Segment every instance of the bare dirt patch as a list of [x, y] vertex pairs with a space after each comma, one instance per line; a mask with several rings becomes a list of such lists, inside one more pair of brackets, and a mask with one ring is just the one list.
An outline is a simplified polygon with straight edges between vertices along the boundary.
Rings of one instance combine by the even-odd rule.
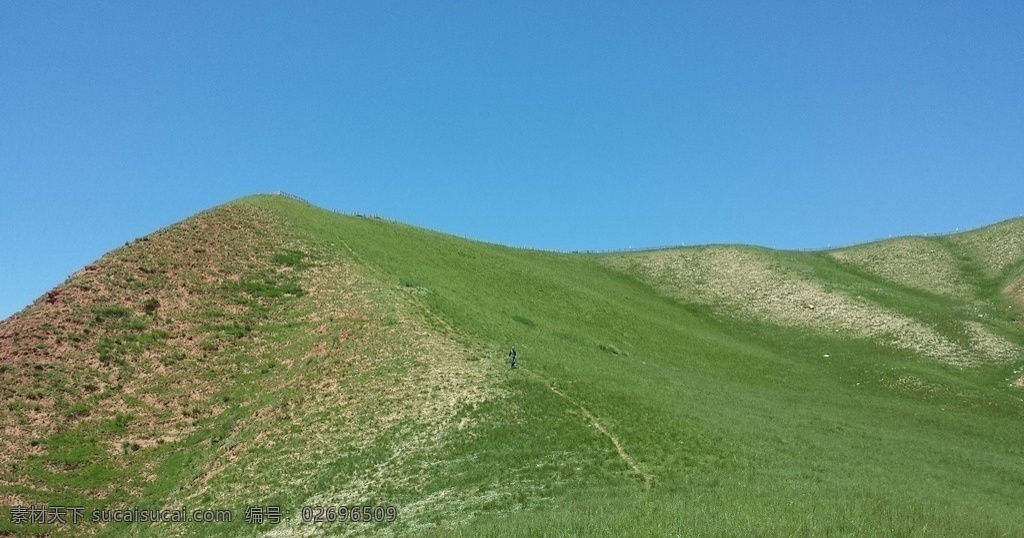
[[43, 449], [39, 441], [88, 421], [94, 425], [124, 415], [124, 431], [102, 441], [110, 457], [118, 461], [128, 451], [144, 450], [181, 439], [195, 430], [196, 419], [216, 413], [221, 408], [210, 400], [231, 370], [217, 359], [232, 347], [259, 344], [256, 332], [215, 338], [203, 326], [233, 327], [252, 309], [225, 291], [225, 284], [270, 268], [274, 250], [281, 245], [280, 227], [274, 214], [246, 203], [218, 207], [125, 245], [80, 270], [23, 311], [0, 323], [0, 362], [4, 411], [0, 418], [0, 488], [14, 483], [8, 469]]

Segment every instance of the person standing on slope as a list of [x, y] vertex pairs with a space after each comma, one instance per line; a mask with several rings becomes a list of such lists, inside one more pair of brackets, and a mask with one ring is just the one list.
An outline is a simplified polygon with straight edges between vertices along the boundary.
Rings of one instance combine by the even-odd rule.
[[508, 357], [508, 362], [512, 370], [516, 368], [517, 359], [515, 347], [513, 346], [510, 351]]

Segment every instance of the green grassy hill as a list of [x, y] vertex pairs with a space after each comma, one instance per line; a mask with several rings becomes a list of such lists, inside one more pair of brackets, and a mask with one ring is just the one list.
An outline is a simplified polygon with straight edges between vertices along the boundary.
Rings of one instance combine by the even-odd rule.
[[[115, 250], [0, 325], [0, 372], [3, 390], [0, 533], [120, 536], [214, 535], [617, 536], [689, 535], [946, 536], [1024, 535], [1024, 315], [1024, 220], [1010, 221], [965, 234], [886, 241], [826, 252], [783, 252], [744, 246], [715, 246], [603, 255], [537, 252], [475, 242], [379, 219], [338, 215], [283, 196], [253, 196], [216, 208]], [[101, 508], [231, 510], [232, 522], [12, 524], [12, 506], [84, 506], [85, 519]], [[395, 522], [303, 522], [302, 506], [395, 506]], [[247, 507], [281, 507], [282, 522], [254, 525], [243, 521]], [[520, 368], [510, 371], [503, 358], [512, 344], [519, 350]]]

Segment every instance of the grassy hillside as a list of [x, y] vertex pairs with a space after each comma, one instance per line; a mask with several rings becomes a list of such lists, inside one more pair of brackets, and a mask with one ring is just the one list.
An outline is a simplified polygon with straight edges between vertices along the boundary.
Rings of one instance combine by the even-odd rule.
[[[487, 245], [378, 219], [337, 215], [285, 197], [259, 195], [221, 206], [109, 254], [0, 326], [4, 402], [0, 504], [102, 507], [231, 509], [231, 523], [12, 525], [5, 507], [0, 530], [109, 535], [247, 535], [606, 536], [784, 534], [809, 535], [1023, 535], [1024, 394], [1024, 320], [1021, 316], [1024, 223], [1016, 220], [957, 236], [901, 239], [828, 252], [794, 253], [747, 247], [705, 247], [610, 255], [556, 254]], [[398, 517], [391, 523], [305, 523], [300, 508], [304, 506], [391, 505]], [[280, 506], [288, 521], [254, 526], [242, 520], [247, 506]], [[503, 357], [513, 343], [520, 354], [520, 369], [508, 370]]]

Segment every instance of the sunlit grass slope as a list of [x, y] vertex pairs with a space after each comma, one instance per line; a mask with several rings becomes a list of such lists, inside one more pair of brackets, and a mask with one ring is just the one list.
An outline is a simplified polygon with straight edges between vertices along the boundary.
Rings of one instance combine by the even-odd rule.
[[[1019, 326], [985, 270], [958, 265], [974, 294], [964, 301], [879, 278], [854, 264], [835, 263], [828, 253], [763, 253], [820, 288], [867, 302], [869, 314], [878, 310], [949, 343], [961, 361], [946, 361], [929, 347], [895, 346], [884, 331], [862, 333], [739, 315], [675, 297], [633, 273], [609, 270], [608, 259], [513, 250], [475, 243], [371, 219], [343, 221], [323, 213], [301, 212], [308, 219], [298, 226], [353, 252], [396, 283], [430, 290], [421, 298], [428, 309], [464, 333], [493, 348], [495, 359], [512, 343], [519, 344], [525, 372], [511, 374], [512, 404], [526, 416], [536, 407], [581, 414], [573, 404], [582, 404], [651, 479], [651, 488], [625, 464], [596, 490], [573, 486], [574, 494], [555, 496], [521, 519], [546, 528], [576, 530], [582, 524], [598, 534], [633, 529], [639, 519], [678, 530], [850, 532], [939, 532], [1020, 530], [1021, 520], [1012, 500], [1021, 492], [1021, 394], [1006, 381], [1021, 364]], [[1012, 352], [991, 358], [972, 341], [968, 323], [977, 323]], [[559, 432], [529, 420], [521, 428], [549, 430], [551, 453], [571, 455], [575, 449], [559, 444]], [[505, 533], [508, 519], [503, 516], [481, 526]], [[596, 435], [593, 441], [615, 456], [611, 442]], [[1020, 265], [1021, 253], [1014, 253], [1004, 265]], [[545, 389], [553, 383], [572, 403]], [[965, 252], [955, 253], [969, 261], [978, 259]], [[580, 426], [593, 430], [584, 415]]]
[[[488, 245], [378, 219], [338, 215], [286, 197], [258, 195], [227, 205], [259, 215], [266, 246], [252, 255], [266, 265], [228, 271], [208, 284], [239, 307], [220, 307], [216, 324], [179, 325], [219, 344], [197, 358], [181, 343], [189, 371], [165, 364], [160, 374], [176, 378], [186, 371], [219, 383], [175, 438], [119, 453], [103, 448], [164, 409], [156, 404], [134, 406], [129, 420], [97, 409], [122, 395], [100, 396], [87, 415], [41, 435], [38, 452], [17, 463], [36, 474], [4, 480], [8, 501], [54, 503], [65, 498], [98, 505], [230, 507], [236, 516], [231, 524], [96, 525], [63, 530], [116, 535], [290, 535], [379, 534], [446, 536], [853, 535], [1024, 535], [1020, 498], [1024, 497], [1024, 393], [1014, 385], [1024, 367], [1022, 317], [1007, 294], [1022, 275], [1021, 227], [1017, 221], [959, 236], [886, 242], [833, 252], [791, 253], [748, 247], [712, 247], [607, 255], [557, 254]], [[395, 523], [302, 523], [301, 505], [386, 504], [399, 508]], [[95, 440], [96, 450], [61, 460], [61, 436], [85, 436], [89, 419], [107, 427]], [[239, 520], [247, 505], [280, 505], [292, 520], [253, 527]], [[520, 368], [510, 371], [502, 360], [512, 344], [519, 350]], [[77, 485], [54, 490], [63, 473], [77, 477]], [[200, 315], [182, 306], [185, 319]], [[219, 366], [207, 374], [203, 361]]]

